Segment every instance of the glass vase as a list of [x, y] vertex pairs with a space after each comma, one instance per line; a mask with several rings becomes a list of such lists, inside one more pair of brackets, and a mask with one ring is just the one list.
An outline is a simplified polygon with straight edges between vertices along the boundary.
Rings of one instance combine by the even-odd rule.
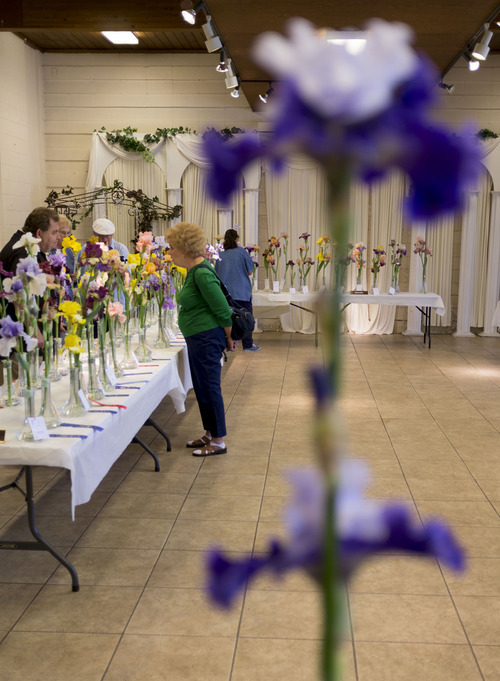
[[114, 318], [109, 318], [109, 336], [111, 355], [111, 361], [113, 368], [114, 373], [117, 378], [123, 376], [123, 371], [120, 365], [117, 360], [116, 355], [116, 335], [115, 337], [116, 327], [115, 323], [116, 317]]
[[61, 413], [63, 416], [76, 417], [85, 415], [87, 411], [80, 398], [79, 391], [81, 389], [80, 378], [80, 372], [81, 368], [78, 363], [70, 366], [69, 371], [70, 384], [69, 397], [65, 404], [61, 409]]
[[58, 338], [54, 340], [54, 341], [58, 358], [58, 370], [61, 376], [67, 376], [69, 373], [69, 351], [66, 349], [63, 350], [62, 345], [62, 339]]
[[50, 380], [53, 382], [56, 382], [62, 379], [62, 374], [59, 368], [60, 360], [60, 354], [61, 340], [57, 338], [52, 338], [52, 344], [51, 363], [49, 373]]
[[426, 274], [425, 269], [422, 274], [422, 278], [421, 285], [419, 292], [420, 293], [426, 294], [427, 292], [427, 287]]
[[164, 349], [170, 347], [170, 340], [167, 333], [165, 329], [165, 317], [164, 312], [160, 308], [159, 312], [158, 321], [158, 332], [157, 337], [154, 343], [154, 347], [160, 349]]
[[135, 348], [134, 352], [137, 358], [138, 362], [146, 362], [152, 360], [152, 352], [151, 348], [147, 345], [146, 340], [146, 327], [139, 327], [139, 345]]
[[89, 356], [87, 361], [88, 363], [88, 376], [87, 389], [85, 393], [88, 398], [94, 400], [99, 400], [103, 398], [105, 394], [104, 390], [98, 378], [97, 372], [96, 359], [94, 356]]
[[124, 334], [124, 354], [123, 358], [120, 363], [121, 370], [126, 370], [133, 369], [137, 368], [138, 364], [137, 358], [133, 354], [131, 346], [132, 338], [132, 334], [125, 331]]
[[27, 353], [30, 370], [30, 376], [31, 388], [35, 389], [39, 389], [41, 386], [41, 378], [39, 374], [40, 365], [39, 360], [38, 348], [36, 348]]
[[391, 282], [391, 286], [397, 294], [398, 293], [400, 292], [399, 283], [399, 274], [397, 271], [393, 273]]
[[370, 294], [373, 295], [374, 291], [377, 287], [377, 273], [374, 273], [374, 277], [372, 286], [370, 290]]
[[168, 309], [166, 312], [166, 323], [167, 327], [172, 331], [176, 337], [180, 332], [176, 319], [176, 309]]
[[3, 407], [9, 407], [16, 406], [21, 403], [21, 399], [18, 395], [18, 382], [13, 383], [12, 360], [8, 358], [2, 360], [3, 382], [3, 388], [2, 392], [3, 396]]
[[35, 405], [35, 388], [25, 388], [24, 393], [24, 399], [25, 417], [23, 425], [21, 429], [17, 434], [18, 440], [33, 441], [34, 437], [29, 422], [29, 418], [36, 418]]
[[52, 429], [58, 427], [62, 423], [51, 396], [51, 379], [45, 376], [42, 380], [42, 402], [39, 414], [37, 415], [44, 417], [47, 428]]

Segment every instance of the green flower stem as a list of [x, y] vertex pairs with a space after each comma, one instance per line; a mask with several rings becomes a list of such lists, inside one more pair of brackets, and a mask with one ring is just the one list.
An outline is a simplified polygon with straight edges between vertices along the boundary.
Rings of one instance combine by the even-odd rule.
[[[324, 632], [322, 658], [322, 681], [334, 681], [337, 677], [337, 652], [340, 639], [342, 623], [342, 584], [339, 569], [338, 547], [336, 540], [336, 510], [337, 466], [341, 444], [339, 436], [339, 421], [336, 411], [336, 399], [340, 381], [341, 351], [342, 308], [338, 289], [334, 288], [322, 310], [323, 334], [325, 341], [325, 355], [331, 390], [329, 404], [319, 410], [316, 420], [316, 443], [322, 465], [326, 483], [326, 500], [322, 575], [324, 606]], [[350, 177], [349, 168], [340, 162], [328, 171], [328, 196], [331, 240], [335, 243], [348, 243], [349, 223], [349, 191]]]

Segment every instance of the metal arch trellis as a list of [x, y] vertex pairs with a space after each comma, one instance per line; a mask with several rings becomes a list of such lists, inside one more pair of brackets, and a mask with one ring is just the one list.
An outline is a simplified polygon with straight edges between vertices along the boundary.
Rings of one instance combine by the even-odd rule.
[[151, 229], [153, 221], [158, 220], [167, 221], [181, 216], [183, 206], [179, 205], [172, 207], [159, 201], [157, 197], [149, 198], [141, 189], [131, 190], [123, 187], [123, 183], [116, 179], [112, 187], [102, 187], [94, 192], [87, 192], [79, 194], [73, 194], [73, 188], [68, 185], [59, 192], [52, 190], [44, 201], [49, 207], [64, 215], [70, 220], [73, 230], [87, 217], [91, 214], [94, 208], [101, 205], [108, 206], [113, 205], [126, 207], [130, 216], [134, 217], [135, 225], [135, 239], [139, 232]]

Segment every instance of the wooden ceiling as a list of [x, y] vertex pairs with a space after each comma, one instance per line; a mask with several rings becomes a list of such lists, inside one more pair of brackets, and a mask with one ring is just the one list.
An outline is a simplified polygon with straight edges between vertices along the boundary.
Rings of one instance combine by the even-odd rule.
[[[193, 27], [185, 23], [180, 16], [181, 0], [85, 0], [79, 5], [60, 0], [0, 0], [0, 30], [13, 32], [32, 47], [43, 52], [94, 52], [127, 51], [161, 53], [205, 53], [204, 35], [201, 26], [204, 22], [204, 10], [210, 13], [218, 33], [236, 68], [244, 92], [252, 108], [257, 108], [258, 94], [267, 89], [268, 75], [253, 64], [250, 55], [250, 47], [255, 36], [266, 30], [283, 31], [285, 20], [295, 16], [304, 16], [320, 27], [336, 28], [361, 27], [368, 18], [377, 17], [390, 21], [403, 21], [415, 30], [415, 46], [428, 54], [441, 72], [445, 73], [464, 50], [480, 32], [484, 23], [500, 15], [498, 0], [420, 0], [414, 3], [391, 0], [317, 0], [306, 2], [293, 0], [207, 0]], [[99, 33], [103, 30], [133, 30], [139, 39], [139, 46], [123, 47], [113, 46]], [[494, 33], [490, 46], [492, 52], [500, 52], [500, 28], [492, 23], [490, 28]]]

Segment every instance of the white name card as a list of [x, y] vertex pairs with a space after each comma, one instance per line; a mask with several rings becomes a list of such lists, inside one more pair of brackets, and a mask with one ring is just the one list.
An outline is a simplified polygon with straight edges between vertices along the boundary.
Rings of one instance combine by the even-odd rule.
[[291, 287], [289, 291], [289, 293], [293, 295], [294, 294], [296, 293], [296, 289], [293, 287]]
[[378, 295], [380, 294], [379, 289], [375, 287], [375, 288], [372, 289], [372, 294], [374, 295]]
[[78, 390], [78, 395], [81, 402], [86, 411], [90, 410], [90, 405], [88, 400], [82, 389]]
[[116, 386], [117, 380], [113, 367], [109, 365], [105, 367], [105, 372], [109, 382], [113, 387], [113, 388]]
[[393, 287], [390, 287], [388, 293], [391, 295], [395, 295], [396, 291], [395, 290]]
[[43, 440], [49, 438], [49, 435], [45, 420], [43, 416], [36, 417], [29, 417], [28, 420], [30, 427], [34, 440]]
[[279, 283], [278, 281], [273, 281], [273, 292], [275, 293], [279, 293], [280, 290]]
[[308, 285], [303, 285], [302, 288], [302, 293], [307, 294], [309, 293]]

